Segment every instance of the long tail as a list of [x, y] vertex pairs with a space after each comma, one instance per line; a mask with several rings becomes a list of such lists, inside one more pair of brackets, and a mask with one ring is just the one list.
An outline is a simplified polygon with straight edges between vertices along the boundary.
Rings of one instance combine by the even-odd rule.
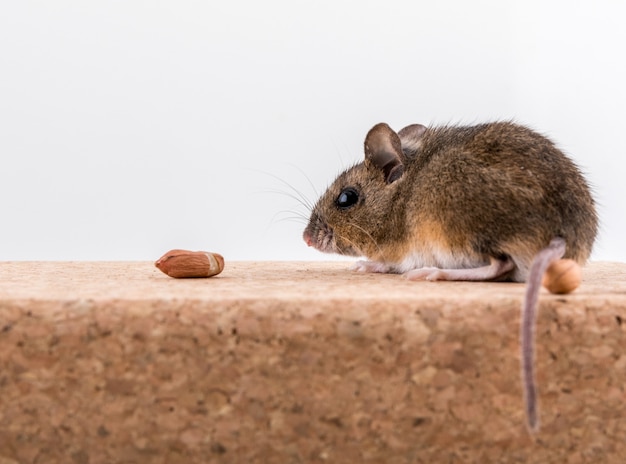
[[539, 295], [543, 276], [548, 266], [553, 262], [562, 258], [565, 252], [566, 246], [565, 241], [561, 238], [554, 238], [550, 244], [536, 255], [530, 269], [522, 311], [521, 334], [522, 376], [525, 404], [528, 426], [532, 433], [539, 429], [539, 422], [537, 410], [537, 396], [534, 366], [534, 337]]

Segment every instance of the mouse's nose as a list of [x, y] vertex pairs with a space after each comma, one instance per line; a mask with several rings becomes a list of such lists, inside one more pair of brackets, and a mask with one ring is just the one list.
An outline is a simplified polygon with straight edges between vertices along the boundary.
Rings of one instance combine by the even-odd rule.
[[307, 228], [303, 233], [303, 239], [305, 242], [309, 247], [312, 246], [312, 240], [310, 232], [309, 232]]

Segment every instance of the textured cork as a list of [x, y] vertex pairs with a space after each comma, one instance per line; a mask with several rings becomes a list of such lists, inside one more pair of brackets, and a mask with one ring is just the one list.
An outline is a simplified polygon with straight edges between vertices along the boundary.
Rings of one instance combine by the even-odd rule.
[[626, 264], [598, 263], [585, 267], [583, 284], [574, 294], [554, 296], [542, 290], [537, 330], [537, 377], [539, 384], [541, 431], [533, 436], [526, 430], [521, 391], [518, 332], [524, 284], [494, 283], [409, 282], [396, 275], [359, 274], [349, 271], [347, 262], [227, 262], [224, 272], [215, 278], [178, 280], [167, 277], [147, 262], [84, 263], [0, 262], [0, 463], [264, 463], [572, 463], [623, 463], [626, 453]]

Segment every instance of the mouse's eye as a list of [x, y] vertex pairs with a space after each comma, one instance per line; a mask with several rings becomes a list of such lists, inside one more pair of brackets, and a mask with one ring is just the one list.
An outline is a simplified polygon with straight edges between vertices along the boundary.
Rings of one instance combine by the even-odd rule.
[[359, 199], [359, 195], [355, 188], [349, 187], [341, 191], [335, 202], [338, 208], [343, 209], [347, 209], [353, 206], [357, 203]]

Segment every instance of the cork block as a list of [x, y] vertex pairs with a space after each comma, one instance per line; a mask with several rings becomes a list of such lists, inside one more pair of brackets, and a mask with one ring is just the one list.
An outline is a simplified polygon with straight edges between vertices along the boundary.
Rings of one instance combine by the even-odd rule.
[[0, 262], [0, 463], [76, 463], [389, 463], [622, 463], [626, 452], [626, 263], [594, 263], [585, 268], [583, 285], [573, 294], [555, 296], [542, 291], [537, 326], [536, 370], [539, 387], [541, 431], [533, 436], [526, 430], [520, 382], [519, 318], [524, 284], [504, 283], [410, 282], [397, 275], [362, 274], [350, 271], [344, 262], [227, 262], [224, 272], [215, 278], [178, 280], [167, 277], [147, 262]]

